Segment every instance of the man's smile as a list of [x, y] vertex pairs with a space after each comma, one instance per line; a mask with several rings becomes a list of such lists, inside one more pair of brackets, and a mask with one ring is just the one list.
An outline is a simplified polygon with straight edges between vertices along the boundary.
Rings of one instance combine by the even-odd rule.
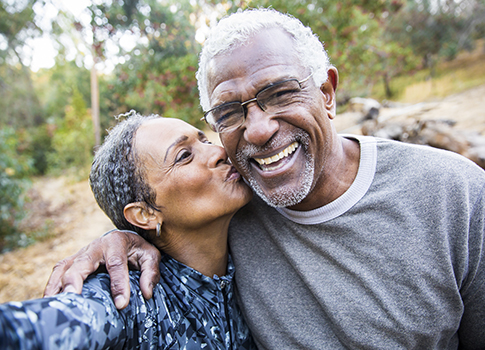
[[253, 159], [259, 164], [259, 168], [264, 171], [269, 171], [276, 170], [283, 166], [287, 162], [281, 162], [282, 159], [286, 158], [290, 155], [293, 154], [298, 147], [299, 143], [295, 141], [283, 150], [277, 154], [269, 157], [263, 158], [258, 158], [254, 157]]

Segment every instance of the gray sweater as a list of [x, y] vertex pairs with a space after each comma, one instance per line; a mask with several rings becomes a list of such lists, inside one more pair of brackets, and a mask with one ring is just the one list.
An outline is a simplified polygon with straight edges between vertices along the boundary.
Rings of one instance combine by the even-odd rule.
[[339, 198], [326, 206], [307, 212], [270, 208], [257, 198], [241, 210], [232, 221], [230, 229], [230, 243], [236, 268], [236, 279], [242, 309], [260, 349], [458, 349], [485, 349], [485, 245], [484, 241], [485, 193], [485, 172], [473, 163], [458, 155], [441, 150], [368, 137], [352, 136], [360, 141], [361, 159], [358, 174], [352, 186]]

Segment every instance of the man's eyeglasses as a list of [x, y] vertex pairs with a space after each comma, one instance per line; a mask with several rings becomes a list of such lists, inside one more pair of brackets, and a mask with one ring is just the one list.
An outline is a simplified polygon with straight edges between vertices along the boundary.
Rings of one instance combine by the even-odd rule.
[[313, 74], [300, 81], [296, 79], [290, 79], [274, 83], [260, 91], [256, 94], [255, 98], [242, 102], [229, 102], [215, 107], [206, 112], [201, 120], [205, 120], [213, 131], [219, 133], [230, 131], [236, 129], [245, 122], [247, 111], [246, 105], [252, 102], [256, 102], [261, 109], [266, 112], [272, 114], [277, 114], [283, 112], [288, 109], [290, 105], [300, 100], [299, 98], [302, 88], [301, 84], [307, 81]]

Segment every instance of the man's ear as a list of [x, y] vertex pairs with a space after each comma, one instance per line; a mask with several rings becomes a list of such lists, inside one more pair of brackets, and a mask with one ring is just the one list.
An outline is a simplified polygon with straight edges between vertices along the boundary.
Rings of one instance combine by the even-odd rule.
[[338, 84], [338, 70], [334, 67], [330, 67], [327, 73], [328, 75], [327, 81], [321, 85], [320, 89], [325, 99], [325, 108], [329, 112], [329, 116], [332, 120], [336, 114], [336, 92]]
[[134, 202], [126, 205], [124, 209], [124, 215], [127, 221], [133, 225], [141, 228], [147, 230], [155, 230], [158, 223], [162, 224], [162, 219], [160, 215], [156, 215], [153, 209], [148, 209], [146, 203], [138, 202]]

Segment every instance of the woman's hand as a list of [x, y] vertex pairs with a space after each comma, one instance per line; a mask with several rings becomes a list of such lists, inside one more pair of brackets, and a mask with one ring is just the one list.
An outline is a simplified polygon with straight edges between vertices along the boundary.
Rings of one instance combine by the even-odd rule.
[[141, 270], [140, 287], [145, 299], [151, 299], [154, 286], [160, 281], [159, 265], [161, 258], [160, 251], [134, 232], [114, 230], [95, 240], [75, 254], [58, 262], [54, 267], [45, 289], [44, 296], [51, 296], [63, 292], [81, 293], [84, 280], [101, 266], [105, 266], [111, 280], [111, 292], [117, 308], [122, 309], [129, 304], [130, 290], [128, 272], [128, 263], [131, 269]]

